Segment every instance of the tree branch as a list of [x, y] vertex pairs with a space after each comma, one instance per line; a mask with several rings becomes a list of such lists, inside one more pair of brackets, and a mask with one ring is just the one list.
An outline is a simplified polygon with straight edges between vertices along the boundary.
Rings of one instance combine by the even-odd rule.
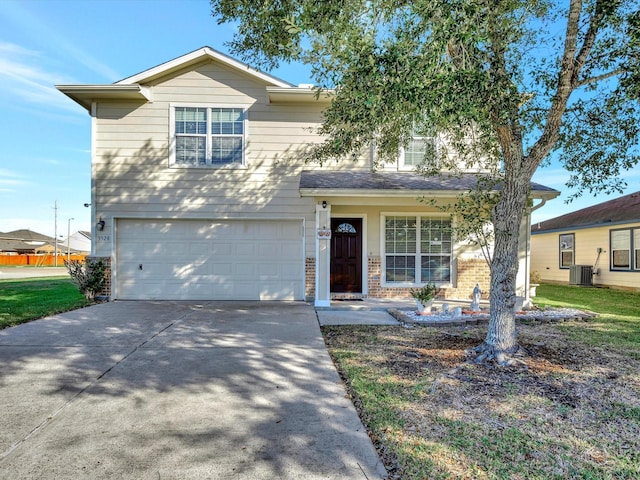
[[542, 159], [546, 157], [557, 140], [559, 135], [559, 127], [570, 96], [573, 91], [580, 84], [579, 75], [592, 48], [606, 12], [601, 4], [603, 0], [598, 0], [596, 5], [595, 14], [590, 18], [589, 26], [580, 49], [576, 55], [579, 24], [582, 8], [582, 0], [571, 0], [568, 17], [564, 51], [557, 89], [553, 98], [543, 133], [527, 155], [531, 176], [538, 166]]
[[589, 84], [598, 82], [621, 74], [624, 70], [620, 68], [610, 72], [597, 76], [586, 78], [579, 81], [576, 85], [576, 87], [581, 87]]

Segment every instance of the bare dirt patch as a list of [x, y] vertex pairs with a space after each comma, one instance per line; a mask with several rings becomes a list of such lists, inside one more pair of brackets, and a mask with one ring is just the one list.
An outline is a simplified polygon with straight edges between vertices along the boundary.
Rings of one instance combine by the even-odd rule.
[[465, 351], [481, 343], [487, 327], [452, 327], [445, 330], [421, 327], [323, 327], [325, 340], [370, 433], [388, 467], [390, 479], [439, 478], [640, 478], [640, 362], [619, 351], [596, 348], [573, 342], [553, 325], [520, 325], [520, 344], [526, 351], [522, 365], [506, 367], [468, 363]]

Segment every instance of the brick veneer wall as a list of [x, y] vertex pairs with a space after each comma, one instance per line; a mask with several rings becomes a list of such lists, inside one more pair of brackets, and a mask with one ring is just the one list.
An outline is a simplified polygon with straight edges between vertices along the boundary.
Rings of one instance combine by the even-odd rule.
[[[483, 293], [481, 298], [488, 298], [488, 294], [490, 281], [490, 271], [488, 266], [483, 259], [457, 259], [457, 282], [454, 288], [439, 289], [437, 296], [439, 298], [452, 299], [467, 299], [472, 297], [472, 292], [477, 282]], [[409, 298], [411, 288], [401, 287], [385, 287], [381, 285], [381, 266], [382, 262], [380, 257], [368, 257], [368, 275], [369, 297], [380, 298]]]
[[457, 259], [457, 273], [456, 278], [457, 280], [455, 288], [448, 289], [447, 294], [447, 298], [467, 299], [471, 299], [473, 290], [476, 284], [479, 284], [481, 290], [483, 299], [489, 299], [490, 275], [490, 270], [488, 265], [484, 259]]
[[112, 292], [111, 277], [111, 257], [107, 257], [87, 256], [86, 259], [87, 262], [96, 262], [102, 260], [106, 267], [105, 271], [105, 275], [106, 279], [105, 285], [102, 291], [97, 293], [96, 297], [105, 297], [110, 300]]
[[[483, 293], [482, 298], [488, 298], [490, 279], [490, 270], [484, 259], [457, 259], [457, 285], [452, 288], [440, 289], [437, 295], [438, 298], [449, 299], [471, 299], [474, 286], [478, 283]], [[387, 287], [381, 285], [381, 257], [369, 257], [367, 273], [368, 277], [368, 294], [363, 297], [378, 298], [410, 298], [410, 287]], [[308, 301], [312, 301], [315, 297], [315, 258], [307, 257], [305, 263], [305, 296]], [[351, 294], [332, 294], [332, 298], [350, 298], [355, 296]], [[354, 295], [359, 297], [363, 295]]]
[[307, 257], [305, 260], [305, 297], [307, 301], [313, 301], [315, 298], [315, 270], [316, 262], [314, 257]]
[[[375, 298], [411, 298], [410, 292], [411, 288], [409, 287], [388, 287], [382, 286], [381, 281], [382, 276], [381, 273], [381, 257], [368, 257], [368, 296]], [[439, 290], [438, 295], [440, 297], [444, 294], [443, 290]]]

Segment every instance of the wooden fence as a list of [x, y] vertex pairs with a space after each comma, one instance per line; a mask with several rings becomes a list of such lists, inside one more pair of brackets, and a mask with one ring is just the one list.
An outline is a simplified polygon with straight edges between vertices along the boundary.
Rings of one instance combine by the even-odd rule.
[[[55, 266], [55, 255], [51, 254], [31, 254], [9, 255], [0, 254], [0, 266], [4, 265], [7, 266]], [[60, 254], [58, 257], [58, 266], [64, 266], [64, 261], [67, 260], [67, 255]], [[77, 260], [84, 261], [86, 256], [87, 255], [70, 255], [70, 260]]]

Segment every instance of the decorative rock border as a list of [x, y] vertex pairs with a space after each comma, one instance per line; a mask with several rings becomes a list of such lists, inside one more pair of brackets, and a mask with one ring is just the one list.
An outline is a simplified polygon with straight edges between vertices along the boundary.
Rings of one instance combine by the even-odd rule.
[[[489, 313], [485, 311], [475, 313], [464, 314], [457, 316], [450, 314], [435, 313], [430, 315], [420, 315], [414, 310], [407, 310], [389, 309], [388, 313], [401, 323], [409, 323], [430, 326], [453, 326], [485, 324], [489, 322]], [[546, 308], [543, 310], [533, 310], [516, 313], [516, 321], [526, 324], [535, 323], [544, 323], [573, 321], [586, 321], [598, 316], [597, 313], [567, 308]]]

